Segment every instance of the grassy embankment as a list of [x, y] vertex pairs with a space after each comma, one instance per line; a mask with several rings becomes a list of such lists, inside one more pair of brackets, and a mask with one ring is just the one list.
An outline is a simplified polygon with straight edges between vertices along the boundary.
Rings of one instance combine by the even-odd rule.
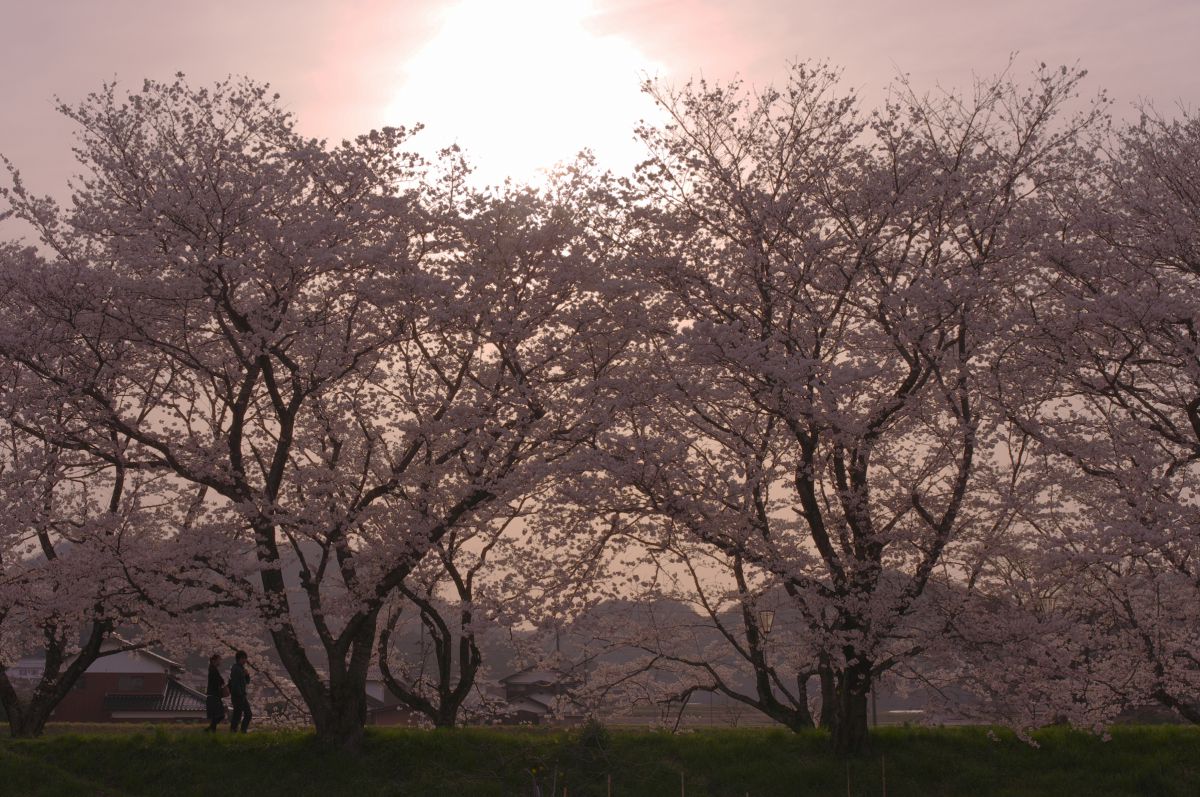
[[992, 739], [984, 728], [884, 728], [877, 732], [870, 756], [847, 762], [827, 754], [825, 737], [818, 733], [796, 735], [776, 730], [714, 730], [675, 735], [631, 731], [553, 732], [468, 729], [449, 732], [371, 730], [362, 754], [355, 756], [318, 749], [308, 733], [263, 731], [243, 737], [209, 736], [194, 728], [86, 735], [56, 734], [34, 741], [0, 739], [0, 795], [451, 795], [532, 795], [535, 777], [543, 795], [582, 797], [610, 794], [619, 797], [826, 795], [921, 795], [1056, 795], [1200, 795], [1200, 728], [1180, 727], [1115, 728], [1110, 741], [1056, 727], [1037, 733], [1035, 748], [1000, 730]]

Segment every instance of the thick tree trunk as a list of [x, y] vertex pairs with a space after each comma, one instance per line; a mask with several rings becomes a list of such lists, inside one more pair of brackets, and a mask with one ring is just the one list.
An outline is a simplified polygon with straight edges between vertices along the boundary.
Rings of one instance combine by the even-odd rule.
[[326, 746], [356, 752], [361, 750], [364, 737], [366, 720], [365, 679], [363, 679], [361, 688], [356, 695], [351, 694], [350, 684], [345, 682], [341, 697], [332, 699], [315, 712], [313, 716], [318, 741]]
[[[11, 736], [15, 738], [33, 738], [42, 735], [46, 724], [54, 710], [78, 680], [78, 670], [86, 669], [86, 665], [76, 668], [72, 668], [58, 677], [62, 681], [52, 686], [43, 683], [38, 686], [28, 700], [21, 700], [7, 682], [0, 684], [0, 704], [3, 704], [8, 721]], [[89, 657], [88, 666], [94, 659]]]
[[364, 620], [348, 647], [348, 656], [338, 660], [341, 651], [329, 651], [330, 659], [329, 704], [321, 719], [314, 718], [318, 739], [330, 745], [356, 752], [361, 750], [367, 718], [366, 682], [373, 649], [376, 625], [375, 615]]
[[872, 678], [870, 665], [857, 663], [842, 671], [838, 676], [835, 697], [835, 710], [831, 728], [833, 749], [836, 754], [845, 756], [860, 755], [867, 751], [869, 744], [868, 717], [868, 701]]
[[64, 651], [63, 637], [56, 628], [51, 631], [50, 638], [55, 640], [44, 649], [46, 657], [42, 677], [27, 700], [22, 700], [4, 671], [0, 668], [0, 704], [4, 707], [12, 737], [29, 738], [40, 736], [54, 710], [75, 685], [83, 674], [99, 657], [103, 641], [112, 629], [107, 622], [94, 622], [80, 651], [63, 667], [67, 657]]
[[[322, 634], [327, 676], [323, 676], [313, 664], [292, 620], [287, 588], [281, 567], [275, 528], [267, 521], [261, 520], [254, 525], [256, 540], [260, 547], [260, 560], [264, 565], [260, 575], [264, 593], [268, 598], [270, 633], [281, 662], [297, 688], [313, 720], [318, 740], [324, 745], [355, 751], [361, 750], [366, 720], [366, 681], [376, 633], [378, 609], [361, 611], [350, 618], [341, 634], [336, 637], [326, 628]], [[319, 622], [314, 612], [313, 621]]]
[[366, 683], [376, 627], [375, 614], [362, 618], [358, 632], [342, 647], [327, 648], [328, 680], [323, 679], [312, 665], [290, 626], [273, 630], [272, 636], [282, 663], [300, 692], [313, 720], [318, 740], [325, 745], [352, 751], [361, 750], [367, 717], [366, 702]]
[[35, 738], [41, 736], [44, 730], [50, 711], [37, 706], [28, 706], [21, 710], [14, 712], [10, 707], [6, 706], [10, 731], [10, 735], [14, 738]]
[[366, 672], [354, 672], [344, 668], [340, 675], [331, 675], [329, 683], [310, 684], [309, 689], [301, 689], [302, 694], [309, 693], [314, 685], [321, 696], [314, 700], [305, 695], [305, 701], [312, 717], [318, 741], [325, 746], [356, 752], [361, 749], [367, 716], [366, 705]]
[[456, 704], [444, 704], [441, 708], [434, 719], [434, 724], [436, 728], [456, 728], [458, 712], [460, 707]]

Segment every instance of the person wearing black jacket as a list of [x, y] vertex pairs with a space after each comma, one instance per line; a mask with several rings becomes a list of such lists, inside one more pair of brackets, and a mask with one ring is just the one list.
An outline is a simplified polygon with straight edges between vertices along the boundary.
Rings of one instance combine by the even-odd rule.
[[229, 679], [229, 687], [232, 706], [230, 731], [235, 732], [239, 730], [239, 721], [241, 733], [245, 733], [252, 718], [251, 710], [247, 695], [247, 686], [250, 678], [245, 668], [248, 657], [246, 652], [238, 650], [235, 656], [235, 662], [231, 669]]
[[219, 669], [221, 658], [219, 654], [214, 654], [209, 658], [208, 678], [206, 690], [206, 714], [209, 724], [207, 732], [215, 732], [219, 723], [225, 718], [226, 709], [223, 702], [225, 681], [219, 673]]

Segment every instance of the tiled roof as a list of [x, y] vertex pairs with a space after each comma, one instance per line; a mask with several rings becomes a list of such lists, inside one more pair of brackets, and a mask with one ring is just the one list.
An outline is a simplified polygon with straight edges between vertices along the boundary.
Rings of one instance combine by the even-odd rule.
[[541, 669], [534, 667], [529, 667], [500, 679], [500, 684], [569, 685], [579, 683], [578, 678], [573, 674], [554, 669]]
[[205, 696], [198, 691], [184, 685], [169, 677], [164, 694], [109, 693], [105, 695], [103, 705], [107, 711], [165, 712], [193, 712], [203, 713], [205, 709]]
[[131, 642], [116, 634], [112, 634], [105, 644], [117, 647], [128, 647], [132, 653], [151, 658], [166, 666], [168, 669], [180, 671], [184, 669], [182, 665], [148, 648], [134, 646]]
[[525, 711], [533, 713], [545, 714], [549, 712], [554, 703], [553, 699], [544, 699], [544, 696], [535, 697], [531, 696], [525, 696], [509, 703], [508, 708], [513, 711]]

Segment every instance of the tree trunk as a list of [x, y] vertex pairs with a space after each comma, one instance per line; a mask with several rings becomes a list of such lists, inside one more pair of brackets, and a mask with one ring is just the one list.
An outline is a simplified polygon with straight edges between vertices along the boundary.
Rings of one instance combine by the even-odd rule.
[[[473, 632], [462, 631], [457, 643], [458, 655], [454, 655], [455, 641], [448, 625], [438, 612], [435, 605], [402, 585], [400, 589], [405, 596], [421, 609], [422, 628], [428, 628], [433, 643], [438, 675], [435, 697], [425, 697], [413, 688], [396, 680], [390, 669], [390, 638], [400, 614], [391, 613], [380, 629], [377, 651], [377, 661], [384, 682], [391, 693], [410, 709], [422, 713], [438, 728], [455, 728], [463, 705], [473, 688], [482, 659]], [[464, 610], [460, 616], [459, 629], [468, 629], [471, 624], [471, 612]], [[460, 587], [460, 598], [466, 606], [471, 595]], [[455, 662], [457, 662], [457, 682], [454, 681]]]
[[741, 701], [758, 709], [771, 718], [795, 732], [811, 730], [814, 726], [811, 714], [806, 704], [800, 706], [799, 699], [795, 705], [786, 705], [773, 699], [767, 701], [760, 700], [754, 701]]
[[[21, 701], [12, 690], [0, 689], [0, 694], [4, 699], [0, 701], [4, 707], [10, 729], [10, 733], [13, 738], [33, 738], [41, 736], [50, 716], [66, 694], [78, 679], [77, 675], [69, 678], [69, 682], [60, 688], [48, 688], [43, 684], [38, 687], [27, 701]], [[63, 678], [74, 674], [69, 672]]]
[[7, 714], [11, 738], [35, 738], [41, 736], [49, 716], [49, 711], [40, 706], [26, 706], [15, 709], [6, 705], [5, 709]]
[[331, 690], [331, 695], [341, 691], [341, 699], [331, 699], [316, 712], [313, 717], [318, 742], [326, 746], [357, 753], [361, 750], [364, 737], [366, 718], [365, 683], [364, 677], [358, 695], [352, 695], [349, 682], [343, 682], [343, 689]]
[[329, 675], [327, 681], [316, 671], [290, 625], [272, 630], [271, 634], [281, 661], [298, 689], [312, 717], [318, 741], [325, 745], [356, 752], [361, 749], [367, 716], [366, 705], [366, 683], [376, 627], [375, 614], [362, 617], [358, 632], [343, 646], [326, 648]]
[[1164, 689], [1157, 689], [1154, 694], [1155, 699], [1162, 705], [1173, 710], [1190, 723], [1200, 724], [1200, 703], [1191, 703], [1181, 700]]
[[8, 720], [8, 735], [15, 739], [27, 739], [42, 735], [49, 712], [41, 712], [36, 705], [20, 700], [4, 670], [0, 670], [0, 705], [4, 706], [5, 714]]
[[802, 674], [797, 675], [797, 692], [793, 699], [787, 699], [785, 703], [779, 699], [771, 688], [770, 673], [767, 669], [764, 660], [759, 656], [755, 660], [757, 699], [748, 699], [737, 694], [735, 690], [721, 689], [724, 693], [748, 705], [752, 706], [795, 732], [814, 728], [814, 724], [807, 702], [807, 685], [808, 677]]
[[64, 638], [57, 628], [53, 628], [50, 634], [51, 641], [45, 649], [46, 657], [42, 676], [27, 701], [20, 698], [4, 670], [0, 667], [0, 703], [4, 708], [8, 719], [11, 735], [15, 738], [33, 738], [41, 735], [50, 716], [59, 704], [73, 688], [83, 674], [99, 657], [102, 644], [112, 629], [108, 622], [93, 622], [81, 649], [65, 667]]
[[803, 729], [813, 729], [815, 725], [808, 703], [808, 685], [811, 675], [797, 674], [797, 692], [795, 704], [795, 724], [790, 728], [794, 731], [799, 731]]
[[322, 745], [354, 752], [361, 750], [367, 716], [366, 707], [366, 669], [360, 672], [353, 668], [337, 667], [334, 661], [328, 685], [322, 684], [317, 685], [322, 695], [315, 701], [306, 696], [305, 700], [312, 716], [317, 739]]
[[330, 664], [330, 680], [329, 685], [330, 703], [322, 721], [315, 721], [318, 739], [330, 745], [354, 752], [361, 751], [367, 717], [366, 682], [374, 644], [376, 626], [375, 615], [371, 615], [364, 620], [348, 646], [347, 655], [340, 650], [329, 650]]
[[786, 723], [790, 730], [797, 733], [804, 731], [812, 730], [815, 726], [809, 712], [804, 708], [791, 712], [790, 720]]
[[837, 692], [835, 675], [827, 657], [823, 655], [818, 669], [821, 691], [821, 705], [819, 719], [820, 727], [828, 729], [836, 723], [837, 703]]
[[858, 663], [845, 669], [838, 677], [835, 698], [835, 710], [831, 727], [833, 749], [836, 754], [844, 756], [861, 755], [867, 752], [869, 744], [868, 717], [868, 701], [872, 678], [870, 665]]

